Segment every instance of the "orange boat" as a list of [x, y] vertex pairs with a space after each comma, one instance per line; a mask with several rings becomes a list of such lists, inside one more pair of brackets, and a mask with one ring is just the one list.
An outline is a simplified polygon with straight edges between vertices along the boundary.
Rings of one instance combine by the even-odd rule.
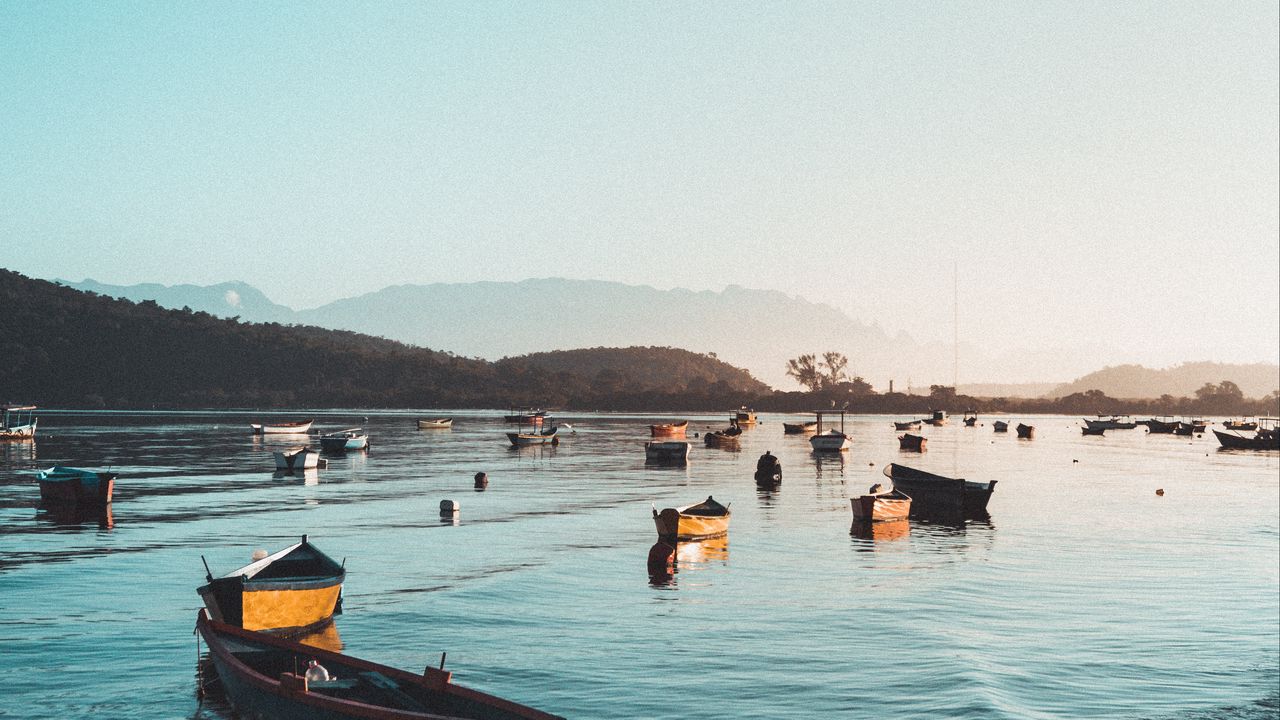
[[677, 423], [657, 424], [650, 424], [651, 436], [656, 437], [685, 437], [689, 420], [685, 420]]
[[294, 632], [306, 628], [316, 628], [328, 622], [339, 609], [341, 591], [345, 573], [344, 567], [310, 544], [305, 534], [301, 542], [261, 558], [222, 577], [214, 578], [210, 572], [207, 576], [208, 583], [196, 589], [213, 619], [250, 630], [270, 630], [278, 632]]
[[882, 490], [880, 484], [871, 487], [870, 493], [851, 499], [852, 511], [855, 520], [867, 522], [876, 522], [902, 520], [908, 517], [912, 501], [911, 497], [896, 489]]
[[709, 496], [706, 501], [691, 505], [659, 511], [654, 506], [653, 515], [658, 535], [662, 539], [683, 541], [721, 536], [727, 533], [731, 516], [728, 506], [719, 503]]

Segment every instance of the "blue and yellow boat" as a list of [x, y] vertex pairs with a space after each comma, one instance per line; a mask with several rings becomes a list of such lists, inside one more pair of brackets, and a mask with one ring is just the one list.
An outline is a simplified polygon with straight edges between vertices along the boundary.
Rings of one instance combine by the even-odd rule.
[[208, 583], [197, 590], [213, 619], [248, 630], [291, 633], [317, 627], [329, 622], [339, 606], [342, 584], [345, 577], [344, 567], [312, 545], [304, 534], [301, 542], [261, 558], [222, 577], [214, 578], [208, 573]]

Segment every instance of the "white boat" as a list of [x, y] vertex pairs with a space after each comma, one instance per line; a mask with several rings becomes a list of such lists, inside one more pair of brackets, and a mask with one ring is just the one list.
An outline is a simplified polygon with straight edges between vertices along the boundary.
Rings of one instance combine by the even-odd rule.
[[0, 409], [4, 413], [0, 422], [0, 440], [28, 440], [34, 438], [38, 421], [33, 415], [36, 406], [3, 405]]
[[839, 452], [848, 450], [851, 446], [851, 437], [844, 432], [844, 411], [838, 411], [840, 418], [840, 429], [833, 427], [823, 432], [823, 421], [824, 413], [817, 413], [816, 432], [809, 440], [814, 452]]
[[249, 424], [254, 434], [304, 434], [309, 431], [314, 421], [311, 420], [299, 422], [266, 424]]
[[273, 453], [277, 469], [286, 471], [299, 470], [318, 467], [319, 453], [305, 446], [297, 446]]
[[351, 428], [322, 435], [320, 441], [322, 450], [333, 452], [345, 452], [366, 449], [368, 445], [368, 436], [364, 434], [361, 428]]
[[439, 418], [437, 419], [417, 420], [417, 425], [418, 429], [448, 429], [452, 427], [453, 418]]
[[555, 425], [545, 422], [538, 418], [531, 423], [531, 427], [526, 431], [505, 433], [512, 446], [519, 447], [547, 444], [558, 444], [557, 434], [558, 429]]

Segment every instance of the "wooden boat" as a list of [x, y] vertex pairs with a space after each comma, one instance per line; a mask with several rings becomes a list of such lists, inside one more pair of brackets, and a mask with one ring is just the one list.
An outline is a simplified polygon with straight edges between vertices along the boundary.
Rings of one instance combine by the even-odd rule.
[[963, 414], [963, 425], [966, 427], [976, 427], [977, 417], [976, 411], [968, 410]]
[[1173, 434], [1177, 428], [1179, 423], [1176, 421], [1167, 421], [1159, 420], [1155, 418], [1151, 418], [1143, 423], [1147, 425], [1149, 433], [1154, 434]]
[[1207, 422], [1202, 420], [1193, 420], [1189, 421], [1181, 421], [1177, 423], [1174, 429], [1174, 434], [1181, 436], [1203, 435], [1206, 430]]
[[319, 463], [319, 453], [306, 446], [296, 446], [283, 450], [273, 452], [277, 470], [287, 471], [300, 470], [317, 467]]
[[708, 495], [707, 500], [696, 504], [675, 508], [667, 508], [661, 511], [653, 507], [653, 517], [659, 538], [669, 540], [693, 540], [723, 535], [728, 531], [731, 515], [729, 507], [721, 504]]
[[925, 452], [927, 447], [927, 438], [917, 435], [907, 433], [899, 436], [900, 448], [901, 450], [917, 452]]
[[993, 428], [994, 432], [999, 433], [1004, 433], [1008, 431], [1009, 423], [1002, 421], [995, 421], [993, 424]]
[[817, 427], [816, 421], [810, 421], [801, 423], [783, 423], [784, 434], [806, 434], [815, 432]]
[[68, 467], [56, 466], [40, 472], [37, 476], [42, 504], [48, 505], [60, 505], [93, 508], [102, 507], [111, 504], [116, 473], [99, 472]]
[[901, 520], [908, 518], [912, 501], [911, 497], [897, 488], [883, 489], [879, 483], [872, 486], [868, 493], [851, 499], [853, 519], [868, 522], [877, 522]]
[[437, 419], [417, 420], [417, 425], [418, 429], [448, 429], [452, 427], [453, 418], [439, 418]]
[[1122, 420], [1120, 416], [1112, 416], [1108, 417], [1098, 416], [1097, 419], [1084, 418], [1083, 420], [1087, 427], [1092, 428], [1100, 428], [1104, 430], [1133, 429], [1139, 424], [1137, 422]]
[[881, 472], [893, 481], [895, 489], [901, 490], [912, 498], [911, 512], [925, 513], [929, 511], [958, 512], [968, 515], [984, 515], [988, 502], [997, 482], [980, 483], [937, 475], [898, 464], [889, 464]]
[[945, 411], [937, 410], [938, 411], [933, 411], [931, 417], [926, 419], [923, 419], [922, 422], [935, 426], [945, 426], [948, 422], [948, 417]]
[[308, 432], [313, 424], [314, 420], [297, 422], [265, 424], [249, 424], [254, 434], [304, 434]]
[[816, 413], [816, 433], [808, 439], [814, 452], [839, 452], [848, 450], [851, 446], [851, 437], [844, 432], [845, 424], [845, 411], [837, 411], [840, 418], [840, 429], [833, 427], [826, 432], [822, 430], [825, 413]]
[[650, 425], [651, 436], [656, 437], [685, 437], [689, 420], [685, 420], [677, 423], [657, 424]]
[[758, 420], [757, 416], [755, 412], [744, 407], [735, 413], [733, 420], [738, 426], [753, 426], [757, 424]]
[[361, 428], [351, 428], [349, 429], [325, 434], [320, 437], [321, 448], [325, 451], [341, 453], [366, 449], [368, 445], [368, 436], [364, 434]]
[[[1247, 437], [1233, 433], [1213, 430], [1219, 441], [1222, 449], [1271, 450], [1280, 450], [1280, 432], [1274, 427], [1259, 427], [1253, 437]], [[1268, 418], [1264, 418], [1260, 420], [1275, 422], [1276, 419]]]
[[429, 666], [421, 673], [411, 673], [297, 641], [249, 631], [212, 618], [208, 610], [199, 611], [195, 628], [203, 639], [225, 692], [238, 717], [269, 718], [276, 720], [438, 720], [461, 719], [488, 720], [560, 720], [564, 719], [502, 698], [453, 684], [451, 672]]
[[671, 440], [669, 441], [653, 441], [645, 443], [646, 464], [671, 464], [682, 465], [687, 464], [691, 443], [684, 440]]
[[249, 630], [268, 630], [281, 633], [289, 633], [319, 626], [330, 621], [338, 606], [345, 573], [344, 567], [312, 545], [305, 534], [299, 542], [215, 579], [206, 567], [207, 583], [197, 589], [211, 617], [215, 620]]
[[30, 440], [34, 438], [39, 420], [34, 417], [33, 412], [37, 407], [33, 405], [2, 405], [0, 409], [0, 441], [8, 441], [12, 440], [21, 441]]
[[532, 423], [528, 430], [514, 433], [506, 433], [507, 438], [513, 447], [522, 447], [547, 444], [558, 444], [558, 428], [553, 424], [544, 424], [540, 420]]
[[1087, 425], [1081, 428], [1082, 435], [1089, 436], [1091, 435], [1096, 436], [1103, 436], [1107, 428], [1098, 426]]
[[1227, 430], [1246, 431], [1256, 431], [1258, 428], [1258, 422], [1243, 420], [1230, 420], [1224, 421], [1223, 425]]
[[511, 423], [532, 423], [536, 419], [546, 417], [547, 413], [545, 410], [534, 408], [528, 408], [518, 409], [513, 407], [508, 414], [504, 415], [504, 421]]
[[922, 425], [922, 421], [918, 420], [912, 420], [914, 421], [900, 422], [893, 422], [896, 431], [900, 431], [919, 430]]
[[1033, 439], [1035, 434], [1035, 427], [1021, 423], [1019, 423], [1016, 428], [1017, 437], [1023, 439]]
[[707, 447], [713, 447], [725, 449], [736, 449], [740, 447], [741, 428], [733, 426], [724, 430], [711, 431], [704, 434], [704, 442]]

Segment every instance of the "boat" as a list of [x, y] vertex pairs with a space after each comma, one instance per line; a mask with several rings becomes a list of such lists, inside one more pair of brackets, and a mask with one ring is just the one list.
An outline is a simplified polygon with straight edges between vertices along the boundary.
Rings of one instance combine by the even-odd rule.
[[0, 441], [16, 440], [20, 441], [29, 440], [34, 438], [38, 422], [32, 413], [37, 407], [33, 405], [2, 405], [0, 409]]
[[306, 446], [296, 446], [283, 450], [273, 452], [277, 470], [289, 471], [316, 468], [319, 463], [319, 453]]
[[417, 420], [417, 425], [418, 429], [451, 429], [453, 418], [439, 418], [437, 419]]
[[645, 450], [646, 464], [671, 464], [682, 465], [687, 464], [691, 443], [684, 440], [670, 440], [668, 441], [651, 441], [645, 443]]
[[1100, 428], [1104, 430], [1133, 429], [1137, 427], [1138, 423], [1134, 421], [1127, 421], [1122, 419], [1121, 416], [1100, 416], [1096, 419], [1083, 418], [1083, 422], [1090, 428]]
[[1242, 420], [1228, 420], [1223, 422], [1223, 427], [1230, 430], [1243, 431], [1256, 431], [1258, 428], [1258, 423], [1254, 421]]
[[504, 421], [511, 423], [533, 423], [536, 419], [545, 418], [548, 413], [544, 410], [530, 407], [524, 408], [518, 408], [512, 407], [508, 414], [504, 415]]
[[320, 437], [321, 447], [323, 451], [340, 453], [368, 449], [368, 436], [364, 434], [361, 428], [351, 428], [325, 434]]
[[926, 451], [927, 445], [927, 438], [914, 434], [906, 433], [898, 437], [900, 444], [900, 449], [903, 450], [917, 452], [922, 452]]
[[196, 589], [212, 619], [248, 630], [294, 633], [310, 628], [316, 628], [330, 621], [338, 610], [345, 568], [310, 543], [304, 534], [300, 542], [260, 558], [221, 577], [214, 578], [206, 565], [206, 584]]
[[779, 459], [768, 450], [758, 460], [754, 478], [758, 485], [767, 487], [776, 486], [782, 481], [782, 467]]
[[1089, 436], [1091, 435], [1096, 436], [1103, 436], [1107, 428], [1099, 426], [1086, 425], [1081, 428], [1082, 435]]
[[689, 420], [685, 420], [677, 423], [655, 424], [650, 425], [651, 436], [656, 437], [685, 437]]
[[1151, 418], [1143, 423], [1147, 426], [1149, 433], [1154, 434], [1174, 434], [1180, 422], [1169, 420], [1160, 420], [1155, 418]]
[[993, 432], [1000, 433], [1005, 433], [1008, 431], [1009, 423], [1002, 421], [997, 421], [993, 422]]
[[1203, 435], [1207, 428], [1207, 422], [1203, 420], [1192, 420], [1188, 421], [1179, 421], [1174, 429], [1174, 434], [1181, 436]]
[[918, 420], [911, 420], [913, 421], [901, 422], [893, 422], [896, 431], [900, 431], [919, 430], [922, 425], [922, 421]]
[[963, 425], [966, 427], [975, 427], [977, 420], [977, 413], [973, 410], [965, 410], [963, 417]]
[[734, 420], [738, 426], [755, 426], [758, 422], [757, 414], [752, 410], [742, 407], [734, 414]]
[[37, 474], [41, 501], [45, 505], [77, 506], [85, 508], [102, 507], [111, 503], [117, 473], [101, 472], [61, 466], [54, 466]]
[[502, 698], [453, 684], [451, 672], [428, 665], [422, 673], [412, 673], [290, 639], [250, 631], [216, 619], [204, 608], [197, 615], [196, 630], [208, 648], [214, 668], [237, 717], [270, 718], [274, 720], [436, 720], [463, 719], [486, 720], [560, 720], [564, 719]]
[[845, 422], [845, 411], [837, 411], [840, 418], [840, 429], [833, 427], [823, 433], [823, 421], [825, 413], [816, 413], [816, 431], [809, 441], [814, 452], [841, 452], [849, 449], [851, 445], [851, 437], [844, 432]]
[[895, 488], [909, 495], [913, 499], [912, 513], [932, 511], [961, 512], [966, 515], [981, 515], [986, 513], [986, 508], [997, 481], [982, 483], [947, 477], [934, 474], [897, 464], [891, 463], [882, 470], [883, 474], [892, 480]]
[[1017, 437], [1023, 439], [1033, 439], [1035, 434], [1035, 427], [1030, 425], [1019, 423], [1016, 428]]
[[659, 539], [682, 541], [721, 536], [728, 531], [731, 515], [729, 507], [721, 504], [708, 495], [707, 500], [696, 504], [659, 511], [654, 506], [653, 515]]
[[733, 425], [726, 429], [708, 432], [704, 434], [704, 442], [707, 447], [713, 447], [727, 449], [736, 449], [740, 447], [740, 438], [743, 431], [739, 427]]
[[535, 416], [527, 430], [505, 433], [508, 439], [513, 447], [522, 447], [547, 444], [558, 444], [558, 428], [550, 422], [543, 422], [543, 416]]
[[815, 432], [817, 427], [816, 421], [809, 421], [801, 423], [783, 423], [784, 434], [806, 434]]
[[314, 420], [297, 422], [265, 424], [249, 424], [254, 434], [304, 434], [308, 432], [313, 424]]
[[884, 489], [877, 483], [871, 487], [867, 494], [851, 498], [852, 514], [855, 521], [872, 522], [896, 521], [908, 518], [912, 501], [909, 495], [896, 488]]
[[1280, 418], [1259, 418], [1254, 437], [1248, 437], [1231, 432], [1225, 432], [1213, 430], [1219, 441], [1222, 449], [1273, 450], [1280, 450], [1280, 432], [1277, 428]]
[[941, 410], [932, 411], [931, 418], [923, 419], [922, 422], [935, 426], [945, 426], [948, 422], [948, 417], [946, 412]]

